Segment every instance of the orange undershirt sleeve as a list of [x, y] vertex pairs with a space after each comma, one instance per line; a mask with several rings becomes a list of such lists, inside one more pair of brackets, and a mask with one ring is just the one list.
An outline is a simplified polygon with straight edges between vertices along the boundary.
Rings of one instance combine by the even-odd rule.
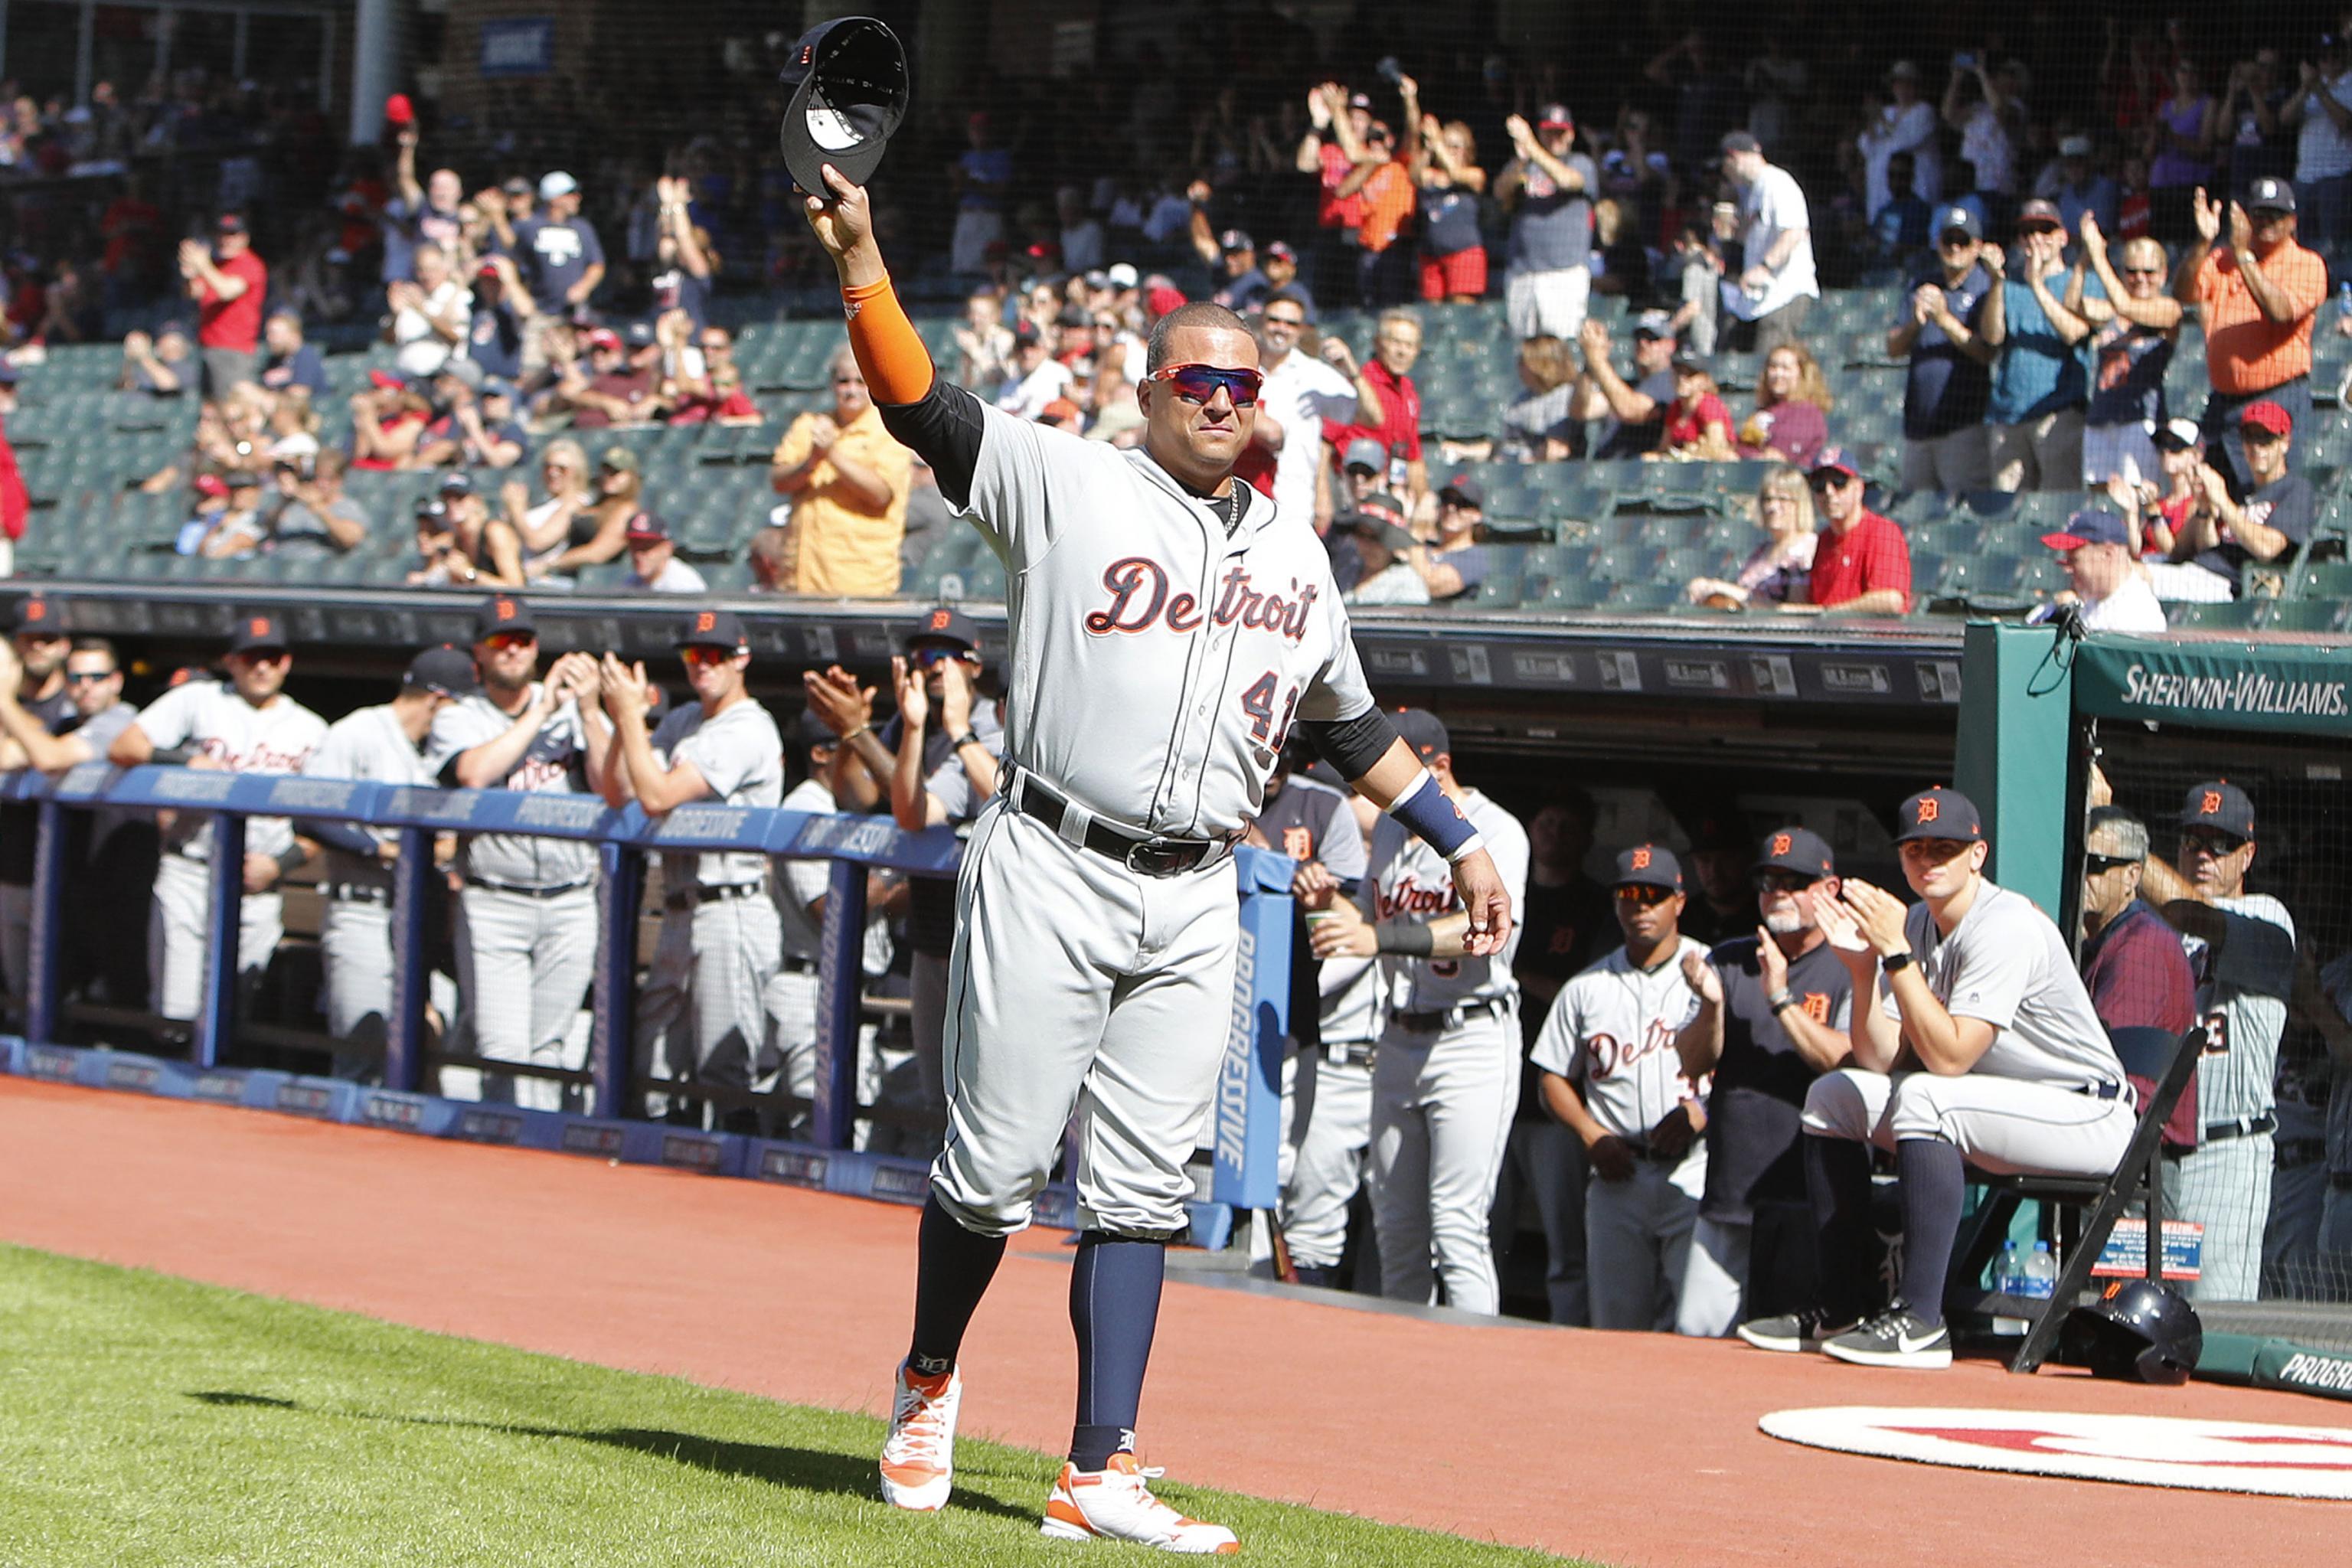
[[873, 283], [845, 287], [842, 291], [852, 348], [875, 403], [899, 406], [919, 402], [930, 391], [936, 373], [928, 351], [906, 313], [887, 274]]

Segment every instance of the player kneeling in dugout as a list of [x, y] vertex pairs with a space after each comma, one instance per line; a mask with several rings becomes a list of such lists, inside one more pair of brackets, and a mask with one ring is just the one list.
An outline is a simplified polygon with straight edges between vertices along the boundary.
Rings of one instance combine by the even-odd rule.
[[[2135, 1129], [2135, 1101], [2124, 1072], [2054, 923], [2025, 897], [1997, 886], [1982, 873], [1990, 850], [1976, 807], [1957, 791], [1934, 787], [1904, 802], [1896, 838], [1906, 879], [1922, 901], [1908, 910], [1887, 891], [1848, 879], [1837, 900], [1817, 900], [1816, 918], [1853, 976], [1852, 1065], [1822, 1076], [1808, 1095], [1802, 1118], [1807, 1179], [1819, 1242], [1823, 1295], [1812, 1308], [1740, 1324], [1739, 1336], [1764, 1350], [1816, 1350], [1864, 1366], [1948, 1367], [1952, 1344], [1942, 1317], [1946, 1278], [1958, 1228], [1968, 1163], [1993, 1172], [2105, 1177], [2114, 1171]], [[1890, 1302], [1873, 1310], [1874, 1238], [1870, 1215], [1872, 1146], [1895, 1154], [1906, 1235], [1899, 1291]]]

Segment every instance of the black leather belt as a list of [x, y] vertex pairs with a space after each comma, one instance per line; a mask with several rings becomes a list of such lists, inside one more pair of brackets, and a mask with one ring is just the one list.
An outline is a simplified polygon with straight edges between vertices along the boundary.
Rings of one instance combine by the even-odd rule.
[[2266, 1112], [2257, 1116], [2225, 1121], [2205, 1123], [2200, 1142], [2208, 1143], [2273, 1132], [2277, 1125], [2274, 1113]]
[[393, 900], [393, 891], [388, 888], [362, 884], [334, 883], [321, 885], [320, 890], [324, 897], [331, 901], [376, 904], [390, 904]]
[[537, 900], [547, 900], [568, 894], [593, 886], [593, 879], [551, 887], [535, 887], [509, 884], [469, 875], [464, 879], [467, 886], [494, 892], [512, 894]]
[[701, 886], [691, 889], [680, 889], [665, 894], [664, 905], [668, 910], [684, 910], [695, 905], [705, 905], [730, 900], [745, 899], [765, 894], [765, 883], [751, 882]]
[[[1230, 848], [1230, 840], [1140, 835], [1114, 826], [1097, 816], [1088, 823], [1081, 841], [1086, 848], [1142, 875], [1158, 878], [1184, 874], [1219, 858]], [[1059, 836], [1070, 805], [1068, 798], [1027, 773], [1016, 773], [1012, 796], [1013, 805]]]
[[1452, 1025], [1467, 1022], [1474, 1018], [1496, 1016], [1507, 1007], [1509, 998], [1497, 996], [1474, 1001], [1451, 1009], [1422, 1012], [1405, 1012], [1393, 1015], [1393, 1022], [1402, 1028], [1418, 1033], [1435, 1032]]
[[1369, 1067], [1374, 1065], [1377, 1046], [1370, 1042], [1324, 1043], [1322, 1049], [1325, 1059], [1331, 1064], [1356, 1067]]

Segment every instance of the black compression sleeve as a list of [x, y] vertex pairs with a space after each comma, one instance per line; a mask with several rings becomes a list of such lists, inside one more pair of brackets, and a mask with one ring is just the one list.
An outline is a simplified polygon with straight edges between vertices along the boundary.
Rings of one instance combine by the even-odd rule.
[[915, 404], [878, 405], [885, 427], [894, 438], [923, 458], [933, 468], [941, 494], [958, 507], [968, 505], [984, 426], [981, 403], [970, 391], [935, 375], [930, 390]]
[[1300, 721], [1297, 727], [1319, 755], [1332, 763], [1343, 778], [1352, 783], [1363, 777], [1384, 756], [1398, 735], [1392, 721], [1377, 704], [1355, 719], [1338, 721]]

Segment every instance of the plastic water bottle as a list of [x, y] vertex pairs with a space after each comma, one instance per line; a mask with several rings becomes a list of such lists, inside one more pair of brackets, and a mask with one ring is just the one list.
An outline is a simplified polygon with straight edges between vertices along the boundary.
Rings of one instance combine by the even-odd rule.
[[2036, 1240], [2032, 1255], [2021, 1258], [2022, 1279], [2018, 1293], [2032, 1298], [2045, 1300], [2053, 1298], [2058, 1275], [2057, 1265], [2046, 1241]]
[[2017, 1244], [2013, 1239], [2004, 1243], [1994, 1271], [1993, 1286], [1996, 1292], [2006, 1295], [2023, 1294], [2023, 1279]]

